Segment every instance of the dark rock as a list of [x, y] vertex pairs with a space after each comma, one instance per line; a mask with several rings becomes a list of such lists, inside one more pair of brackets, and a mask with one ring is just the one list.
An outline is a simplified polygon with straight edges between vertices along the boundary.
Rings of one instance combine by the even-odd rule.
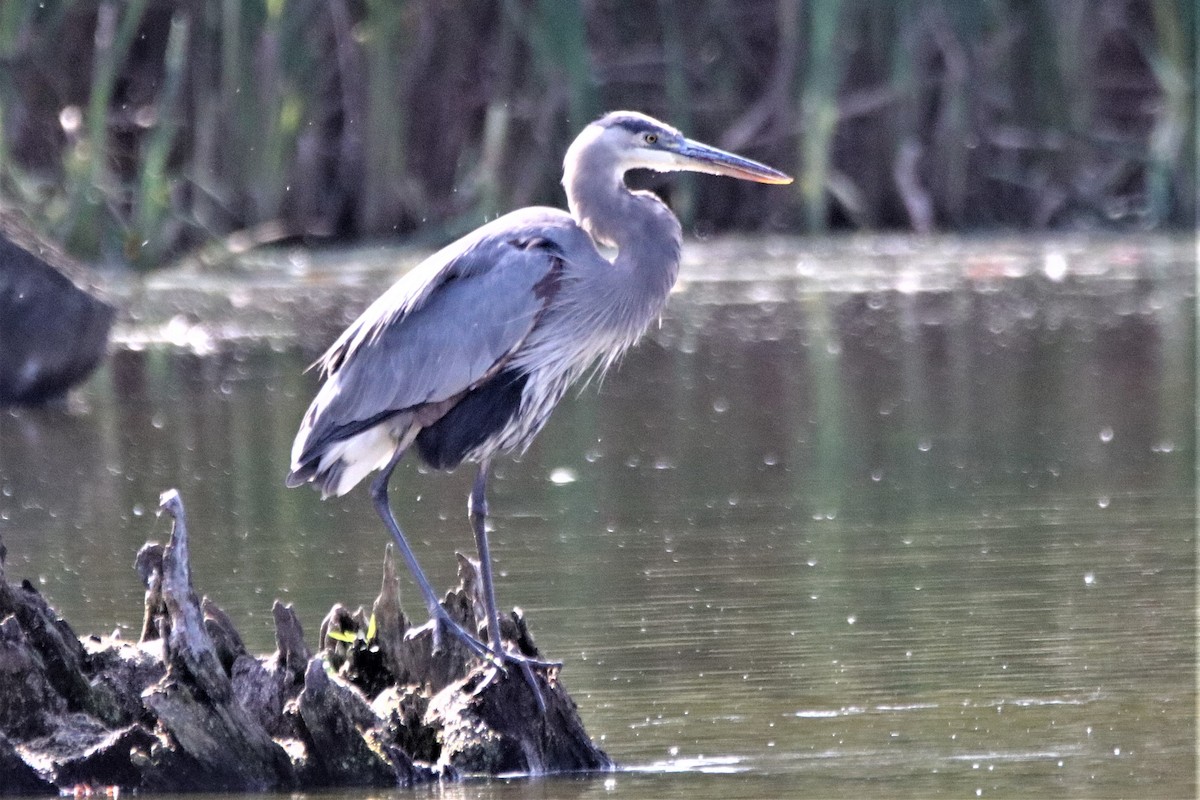
[[127, 725], [139, 721], [153, 728], [153, 718], [146, 712], [141, 695], [144, 688], [160, 681], [166, 672], [160, 642], [134, 644], [110, 637], [83, 639], [87, 653], [87, 670], [95, 697], [109, 698], [112, 707], [100, 716], [115, 725]]
[[11, 615], [0, 621], [0, 732], [21, 739], [29, 738], [49, 732], [53, 727], [52, 717], [66, 710], [67, 704], [50, 682], [41, 656], [32, 645], [15, 616]]
[[412, 784], [417, 777], [411, 760], [396, 748], [389, 748], [379, 733], [381, 722], [360, 692], [351, 685], [327, 674], [323, 658], [317, 657], [310, 661], [305, 678], [305, 686], [295, 704], [310, 743], [309, 755], [319, 770], [321, 783], [326, 785], [349, 786], [391, 786]]
[[157, 760], [151, 752], [151, 762], [158, 775], [146, 782], [154, 788], [165, 789], [173, 785], [167, 779], [185, 761], [185, 771], [191, 775], [188, 783], [175, 786], [175, 790], [204, 787], [216, 791], [264, 791], [292, 787], [291, 763], [287, 754], [269, 735], [253, 716], [233, 702], [232, 694], [222, 700], [199, 692], [191, 680], [168, 677], [145, 694], [146, 706], [155, 714], [162, 729], [168, 735], [177, 752], [169, 758]]
[[276, 670], [269, 670], [260, 660], [248, 655], [242, 655], [235, 662], [230, 676], [237, 704], [249, 712], [268, 733], [274, 737], [290, 735], [294, 732], [284, 725], [283, 711], [286, 698], [283, 688], [285, 680], [290, 684], [290, 678], [285, 678]]
[[56, 796], [59, 792], [58, 788], [51, 782], [42, 776], [21, 758], [14, 743], [0, 731], [0, 796], [29, 795]]
[[512, 774], [540, 775], [555, 772], [609, 771], [615, 765], [589, 738], [580, 721], [577, 708], [553, 670], [533, 672], [545, 706], [542, 712], [533, 690], [519, 669], [510, 665], [506, 673], [490, 665], [481, 665], [458, 684], [446, 688], [431, 700], [424, 723], [438, 730], [442, 748], [438, 765], [452, 767], [460, 773], [481, 775]]
[[298, 687], [303, 684], [304, 676], [311, 653], [304, 641], [302, 628], [291, 604], [284, 605], [277, 599], [273, 605], [272, 613], [275, 624], [277, 649], [275, 656], [276, 668], [290, 678], [292, 684]]
[[[383, 722], [394, 743], [416, 762], [435, 764], [439, 761], [441, 746], [438, 729], [424, 722], [430, 700], [429, 696], [416, 687], [393, 685], [379, 694], [372, 702], [372, 709]], [[443, 770], [443, 776], [448, 774]]]
[[71, 386], [85, 379], [104, 357], [115, 310], [87, 285], [80, 267], [42, 241], [11, 214], [0, 215], [0, 403], [41, 403], [61, 397]]
[[62, 787], [74, 785], [111, 786], [137, 786], [142, 782], [141, 775], [143, 766], [141, 754], [147, 753], [159, 742], [153, 733], [140, 725], [133, 725], [125, 728], [109, 732], [93, 746], [74, 751], [59, 764], [54, 774], [55, 784]]
[[208, 598], [204, 597], [201, 603], [204, 627], [213, 643], [219, 661], [226, 672], [230, 673], [235, 662], [238, 658], [248, 654], [242, 639], [227, 614]]
[[94, 786], [137, 786], [141, 781], [141, 768], [136, 762], [135, 752], [148, 750], [157, 740], [150, 731], [138, 724], [112, 731], [87, 714], [77, 713], [63, 718], [51, 735], [29, 742], [27, 748], [38, 753], [39, 761], [46, 763], [56, 786], [71, 787], [79, 784]]
[[25, 580], [18, 589], [0, 578], [0, 620], [11, 614], [15, 617], [29, 644], [39, 657], [45, 678], [72, 710], [89, 710], [103, 713], [110, 704], [101, 698], [93, 698], [93, 691], [83, 671], [86, 654], [82, 644], [67, 623], [59, 617], [31, 584]]

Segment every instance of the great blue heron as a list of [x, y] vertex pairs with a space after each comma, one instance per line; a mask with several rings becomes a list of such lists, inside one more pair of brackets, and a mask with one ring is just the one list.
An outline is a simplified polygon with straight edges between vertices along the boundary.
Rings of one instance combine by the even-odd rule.
[[[494, 456], [527, 448], [569, 386], [592, 366], [601, 372], [611, 366], [662, 312], [680, 265], [681, 226], [666, 205], [650, 191], [630, 191], [623, 178], [630, 169], [704, 172], [771, 184], [790, 183], [791, 178], [770, 167], [685, 138], [678, 130], [640, 113], [613, 112], [585, 127], [566, 152], [563, 181], [570, 211], [541, 207], [523, 208], [496, 219], [434, 254], [395, 283], [340, 335], [318, 363], [325, 382], [307, 411], [293, 445], [288, 487], [312, 482], [325, 496], [345, 494], [372, 471], [381, 470], [370, 486], [374, 504], [416, 579], [435, 627], [444, 626], [480, 657], [521, 663], [529, 679], [529, 660], [503, 648], [485, 524], [488, 469]], [[468, 460], [479, 464], [468, 506], [480, 563], [489, 645], [484, 645], [450, 619], [421, 570], [392, 513], [386, 489], [395, 466], [414, 444], [421, 459], [432, 468], [451, 469]], [[597, 246], [616, 248], [615, 259], [607, 259]]]

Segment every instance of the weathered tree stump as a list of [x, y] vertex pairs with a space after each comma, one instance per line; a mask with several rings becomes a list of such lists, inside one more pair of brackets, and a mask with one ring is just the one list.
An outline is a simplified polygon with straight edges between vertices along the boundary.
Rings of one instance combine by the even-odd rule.
[[39, 239], [12, 214], [0, 213], [0, 403], [41, 403], [61, 397], [72, 386], [87, 377], [105, 355], [115, 308], [100, 298], [84, 278], [83, 269], [66, 256]]
[[[81, 785], [153, 791], [275, 790], [341, 786], [393, 786], [477, 774], [536, 774], [606, 770], [613, 764], [589, 739], [555, 668], [534, 671], [544, 710], [524, 674], [477, 660], [455, 641], [434, 650], [431, 626], [410, 628], [399, 605], [397, 575], [390, 545], [385, 553], [383, 586], [370, 615], [335, 605], [322, 624], [318, 653], [310, 652], [292, 607], [274, 603], [277, 652], [260, 658], [250, 655], [227, 615], [208, 598], [198, 599], [191, 582], [187, 523], [178, 493], [164, 493], [160, 508], [175, 519], [168, 545], [147, 544], [135, 563], [146, 589], [145, 616], [138, 644], [107, 637], [78, 637], [28, 582], [12, 586], [4, 578], [4, 547], [0, 542], [0, 795], [66, 792]], [[460, 586], [447, 594], [443, 605], [469, 630], [480, 631], [477, 564], [460, 555]], [[502, 624], [507, 644], [530, 656], [540, 657], [522, 617], [516, 612]]]

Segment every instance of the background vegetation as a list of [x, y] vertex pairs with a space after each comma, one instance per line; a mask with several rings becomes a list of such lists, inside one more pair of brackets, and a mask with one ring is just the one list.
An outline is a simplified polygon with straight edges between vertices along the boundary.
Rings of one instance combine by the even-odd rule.
[[562, 202], [557, 185], [564, 148], [579, 127], [604, 110], [625, 106], [664, 117], [694, 136], [791, 170], [798, 178], [792, 193], [702, 178], [672, 182], [667, 191], [686, 224], [700, 234], [727, 228], [816, 231], [831, 228], [968, 229], [1193, 226], [1196, 216], [1196, 5], [1194, 0], [337, 0], [48, 0], [0, 3], [0, 199], [26, 210], [44, 230], [81, 257], [152, 266], [183, 250], [236, 233], [247, 242], [283, 237], [451, 236], [513, 206]]

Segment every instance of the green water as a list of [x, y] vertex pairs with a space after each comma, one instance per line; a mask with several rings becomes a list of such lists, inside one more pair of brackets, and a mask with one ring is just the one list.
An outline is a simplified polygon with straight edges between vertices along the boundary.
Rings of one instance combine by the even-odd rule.
[[[661, 325], [599, 386], [569, 396], [526, 456], [498, 464], [491, 499], [501, 604], [523, 606], [542, 651], [567, 663], [562, 673], [591, 733], [624, 769], [596, 778], [477, 782], [415, 790], [419, 797], [741, 798], [902, 796], [1194, 797], [1196, 782], [1195, 242], [1146, 240], [971, 241], [901, 239], [723, 242], [690, 247], [682, 285]], [[0, 522], [11, 578], [30, 577], [81, 632], [137, 631], [142, 593], [131, 565], [139, 545], [168, 531], [152, 512], [160, 489], [178, 486], [191, 515], [196, 586], [229, 612], [253, 648], [272, 649], [271, 599], [293, 602], [310, 637], [332, 603], [369, 604], [378, 590], [385, 534], [362, 490], [334, 502], [282, 486], [291, 439], [316, 382], [303, 368], [390, 278], [384, 267], [413, 259], [389, 250], [320, 255], [288, 251], [223, 274], [179, 272], [134, 289], [112, 360], [63, 411], [0, 411]], [[454, 551], [472, 548], [464, 507], [472, 473], [431, 474], [408, 464], [392, 480], [395, 509], [435, 585], [453, 582]], [[404, 585], [409, 612], [420, 610], [415, 588]], [[344, 792], [346, 800], [394, 794]]]

